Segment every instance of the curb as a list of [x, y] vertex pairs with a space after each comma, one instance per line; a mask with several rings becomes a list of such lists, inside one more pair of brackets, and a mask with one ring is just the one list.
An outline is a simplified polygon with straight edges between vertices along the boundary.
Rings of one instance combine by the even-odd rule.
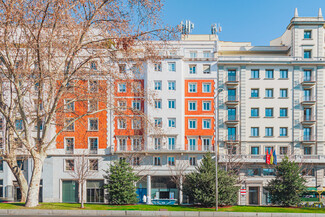
[[157, 217], [164, 217], [168, 216], [177, 217], [254, 217], [316, 217], [325, 217], [325, 214], [317, 213], [265, 213], [243, 212], [206, 212], [186, 211], [188, 212], [180, 211], [151, 211], [117, 210], [52, 210], [30, 209], [0, 209], [0, 216], [20, 215], [22, 216], [26, 215], [41, 216], [90, 216], [134, 216]]

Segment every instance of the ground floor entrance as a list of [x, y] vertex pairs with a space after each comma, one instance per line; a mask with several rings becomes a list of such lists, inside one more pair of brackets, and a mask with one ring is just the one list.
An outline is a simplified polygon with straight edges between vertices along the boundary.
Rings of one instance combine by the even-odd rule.
[[259, 187], [249, 187], [249, 205], [258, 205], [259, 203]]
[[70, 180], [68, 181], [62, 181], [62, 202], [71, 203], [77, 203], [78, 201], [78, 183], [76, 181]]

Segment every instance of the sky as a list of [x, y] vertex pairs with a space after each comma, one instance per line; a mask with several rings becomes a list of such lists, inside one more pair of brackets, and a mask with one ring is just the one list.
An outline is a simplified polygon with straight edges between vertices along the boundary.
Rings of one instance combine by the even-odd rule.
[[164, 23], [173, 26], [180, 24], [181, 21], [189, 20], [194, 23], [195, 27], [191, 34], [210, 34], [211, 23], [219, 23], [222, 27], [222, 31], [219, 35], [219, 39], [224, 41], [245, 42], [252, 42], [252, 45], [257, 46], [268, 45], [271, 40], [281, 36], [284, 32], [294, 14], [294, 9], [298, 7], [298, 14], [302, 17], [316, 17], [318, 14], [318, 9], [322, 8], [325, 17], [325, 0], [165, 0], [162, 15], [162, 19]]

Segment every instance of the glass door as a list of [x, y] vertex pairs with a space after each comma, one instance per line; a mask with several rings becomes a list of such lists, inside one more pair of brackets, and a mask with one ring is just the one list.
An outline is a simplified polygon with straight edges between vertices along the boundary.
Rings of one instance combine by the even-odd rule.
[[228, 120], [236, 120], [236, 108], [228, 108]]
[[231, 101], [235, 101], [236, 99], [236, 89], [228, 89], [228, 100]]
[[304, 141], [310, 141], [311, 139], [311, 128], [307, 127], [305, 127], [304, 129], [303, 127], [303, 132], [304, 136], [303, 134], [304, 138]]
[[236, 128], [234, 127], [228, 127], [228, 140], [233, 141], [237, 140], [236, 139]]
[[310, 121], [311, 119], [311, 110], [312, 112], [311, 108], [305, 108], [304, 111], [304, 120], [306, 121]]

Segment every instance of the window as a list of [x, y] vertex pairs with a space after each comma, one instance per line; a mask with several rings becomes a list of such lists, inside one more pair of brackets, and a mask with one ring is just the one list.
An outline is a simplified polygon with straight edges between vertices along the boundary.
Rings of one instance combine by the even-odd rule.
[[154, 138], [154, 149], [156, 150], [160, 150], [161, 148], [161, 138]]
[[172, 62], [173, 63], [168, 63], [168, 70], [171, 72], [175, 72], [176, 70], [176, 63]]
[[118, 102], [118, 106], [121, 111], [125, 111], [127, 107], [127, 105], [126, 101], [122, 100], [121, 100], [119, 101]]
[[38, 125], [36, 122], [35, 125], [34, 131], [35, 129], [35, 131], [39, 130], [42, 131], [44, 127], [44, 121], [40, 120], [39, 122], [38, 120]]
[[[0, 170], [2, 173], [3, 169], [3, 160], [0, 160]], [[0, 184], [1, 186], [1, 182]], [[0, 193], [1, 195], [1, 191]], [[0, 179], [0, 181], [1, 181], [1, 180]]]
[[270, 98], [274, 97], [273, 96], [273, 89], [265, 89], [265, 97]]
[[191, 111], [196, 111], [197, 109], [197, 102], [195, 101], [189, 101], [189, 106], [188, 110]]
[[259, 108], [251, 108], [251, 117], [259, 117]]
[[211, 52], [209, 51], [204, 51], [203, 53], [203, 57], [206, 58], [210, 58], [210, 56]]
[[[4, 180], [0, 179], [0, 198], [4, 197], [3, 196], [3, 181]], [[0, 164], [1, 164], [1, 163], [0, 162]]]
[[203, 128], [204, 129], [211, 129], [211, 119], [203, 119], [203, 124], [202, 122]]
[[2, 137], [0, 137], [0, 149], [3, 149], [4, 147], [4, 141]]
[[168, 157], [168, 165], [171, 166], [175, 166], [175, 157]]
[[311, 50], [304, 50], [304, 58], [311, 58]]
[[168, 118], [168, 127], [173, 128], [177, 127], [176, 126], [176, 118]]
[[177, 108], [176, 107], [176, 100], [174, 99], [170, 100], [168, 100], [168, 108], [173, 109]]
[[132, 165], [135, 166], [139, 166], [140, 164], [140, 157], [133, 157], [132, 160]]
[[90, 153], [93, 154], [97, 154], [98, 150], [98, 138], [89, 138], [89, 145]]
[[155, 101], [155, 108], [157, 109], [161, 109], [162, 107], [161, 103], [162, 105], [162, 100], [160, 99], [156, 100]]
[[154, 157], [154, 166], [161, 166], [161, 161], [160, 157]]
[[157, 90], [162, 90], [162, 82], [160, 81], [154, 81], [154, 89]]
[[66, 131], [74, 131], [74, 123], [70, 123], [75, 119], [73, 118], [67, 118], [65, 121]]
[[203, 151], [210, 151], [211, 147], [211, 139], [207, 138], [203, 138], [202, 142], [203, 140]]
[[126, 84], [125, 83], [122, 83], [118, 84], [118, 92], [126, 92]]
[[162, 126], [162, 118], [155, 118], [154, 121], [155, 123], [155, 127], [157, 127], [161, 128]]
[[190, 54], [190, 58], [196, 58], [197, 56], [197, 52], [193, 51], [191, 51]]
[[304, 149], [304, 155], [311, 155], [312, 153], [312, 147], [310, 146], [305, 146]]
[[189, 74], [196, 74], [196, 65], [189, 65]]
[[273, 127], [266, 127], [265, 130], [265, 136], [269, 137], [273, 136]]
[[88, 126], [88, 130], [91, 131], [98, 131], [98, 119], [96, 118], [89, 118], [88, 121], [89, 125]]
[[189, 119], [189, 127], [187, 128], [192, 129], [196, 129], [196, 119]]
[[99, 88], [99, 82], [96, 80], [89, 80], [89, 92], [93, 93], [98, 92]]
[[228, 70], [228, 81], [237, 81], [236, 70]]
[[67, 112], [71, 112], [75, 111], [75, 106], [73, 101], [71, 100], [66, 99], [65, 102], [65, 111]]
[[273, 117], [273, 108], [266, 108], [265, 111], [265, 117]]
[[288, 151], [288, 148], [286, 147], [280, 147], [280, 155], [287, 155]]
[[65, 170], [68, 171], [73, 171], [74, 169], [74, 160], [72, 159], [66, 159], [65, 162]]
[[73, 154], [74, 150], [74, 138], [65, 138], [65, 150], [66, 154]]
[[196, 149], [196, 139], [192, 138], [190, 138], [189, 141], [189, 150], [191, 151], [195, 151]]
[[259, 89], [251, 89], [251, 97], [255, 98], [259, 97]]
[[189, 160], [190, 166], [196, 166], [196, 157], [189, 157]]
[[287, 98], [288, 96], [288, 89], [280, 89], [280, 97], [283, 98]]
[[174, 137], [168, 137], [168, 149], [171, 150], [175, 150], [175, 148], [176, 138]]
[[168, 81], [168, 90], [176, 90], [176, 81]]
[[315, 176], [315, 170], [312, 168], [304, 168], [301, 172], [302, 175], [305, 176]]
[[154, 70], [157, 71], [162, 71], [162, 64], [160, 63], [155, 63], [154, 66]]
[[196, 93], [197, 91], [197, 83], [189, 83], [189, 92], [192, 93]]
[[90, 203], [103, 203], [104, 201], [104, 190], [103, 185], [104, 187], [104, 181], [96, 180], [87, 180], [86, 186], [87, 190], [87, 202]]
[[90, 64], [90, 69], [93, 70], [97, 70], [97, 62], [95, 61], [91, 61]]
[[3, 128], [4, 124], [4, 119], [2, 118], [0, 118], [0, 131], [2, 131], [4, 127]]
[[127, 146], [127, 142], [126, 138], [122, 138], [118, 139], [118, 146], [119, 144], [118, 149], [120, 151], [126, 151], [127, 150], [126, 147]]
[[98, 110], [98, 101], [96, 100], [89, 100], [88, 103], [88, 110], [89, 112], [93, 112]]
[[210, 93], [211, 91], [211, 83], [203, 83], [203, 85], [202, 92], [205, 93]]
[[89, 159], [89, 170], [96, 171], [98, 171], [98, 159]]
[[254, 69], [252, 70], [251, 71], [251, 78], [254, 79], [259, 79], [259, 70], [255, 69]]
[[132, 103], [132, 108], [135, 110], [140, 111], [141, 109], [141, 101], [137, 100], [134, 100]]
[[288, 128], [286, 127], [280, 127], [280, 136], [287, 136]]
[[260, 176], [261, 174], [260, 173], [260, 169], [258, 168], [250, 168], [252, 169], [247, 169], [247, 176]]
[[142, 88], [142, 87], [140, 82], [134, 82], [132, 85], [132, 92], [135, 93], [140, 93]]
[[273, 168], [263, 168], [263, 172], [262, 170], [263, 176], [275, 176], [275, 169]]
[[311, 39], [311, 38], [312, 34], [311, 36], [312, 32], [311, 30], [305, 30], [304, 33], [304, 39]]
[[282, 69], [280, 71], [280, 79], [287, 79], [288, 77], [288, 70]]
[[259, 155], [259, 147], [258, 146], [255, 146], [251, 147], [251, 155]]
[[141, 139], [139, 138], [133, 138], [132, 141], [132, 150], [135, 151], [140, 151], [141, 149]]
[[127, 125], [126, 127], [126, 120], [124, 119], [119, 119], [118, 122], [118, 129], [126, 129]]
[[312, 81], [312, 70], [304, 70], [303, 81]]
[[258, 135], [259, 137], [259, 127], [251, 127], [251, 136], [257, 137]]
[[132, 122], [132, 129], [141, 129], [141, 120], [137, 119], [133, 119]]
[[203, 67], [203, 74], [210, 74], [211, 72], [211, 66], [206, 64], [204, 64]]
[[211, 101], [203, 101], [203, 111], [210, 111], [211, 109]]
[[268, 79], [273, 79], [274, 77], [274, 70], [269, 70], [271, 69], [267, 70], [266, 71], [265, 78]]
[[288, 115], [288, 109], [286, 108], [280, 108], [280, 117], [287, 117]]
[[124, 64], [120, 64], [118, 65], [119, 69], [119, 73], [126, 73], [126, 65]]

